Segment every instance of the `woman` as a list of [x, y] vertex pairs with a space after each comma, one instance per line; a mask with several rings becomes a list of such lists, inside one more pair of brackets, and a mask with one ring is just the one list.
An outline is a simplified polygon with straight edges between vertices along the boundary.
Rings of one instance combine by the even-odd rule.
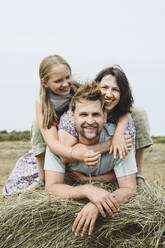
[[[110, 153], [114, 152], [114, 156], [115, 158], [118, 150], [122, 159], [128, 153], [126, 145], [124, 135], [126, 127], [128, 132], [132, 135], [133, 143], [135, 143], [135, 134], [130, 115], [131, 109], [133, 112], [133, 118], [134, 116], [138, 136], [136, 139], [137, 143], [136, 144], [136, 159], [138, 171], [137, 178], [137, 184], [141, 184], [144, 182], [144, 178], [141, 174], [142, 170], [143, 152], [144, 148], [149, 146], [153, 143], [149, 135], [148, 129], [146, 128], [147, 124], [147, 119], [142, 117], [142, 112], [137, 109], [132, 107], [133, 99], [131, 91], [128, 80], [125, 74], [122, 69], [118, 66], [114, 66], [105, 69], [98, 73], [95, 79], [100, 85], [101, 92], [105, 100], [105, 110], [108, 115], [107, 123], [113, 123], [117, 124], [116, 130], [114, 135], [112, 139], [112, 143], [110, 147]], [[65, 140], [69, 141], [70, 145], [74, 145], [77, 141], [77, 135], [73, 131], [74, 127], [71, 128], [72, 132], [68, 127], [70, 126], [68, 122], [69, 117], [65, 114], [60, 120], [59, 131], [59, 139], [62, 143]], [[83, 176], [76, 174], [75, 177], [79, 176], [79, 180], [85, 181], [89, 180]], [[107, 181], [114, 179], [113, 175], [109, 175], [106, 179]], [[145, 134], [143, 137], [139, 131], [139, 130], [145, 129]], [[102, 178], [93, 178], [93, 180], [102, 180]], [[141, 122], [138, 120], [141, 119]], [[74, 177], [74, 175], [71, 176]]]

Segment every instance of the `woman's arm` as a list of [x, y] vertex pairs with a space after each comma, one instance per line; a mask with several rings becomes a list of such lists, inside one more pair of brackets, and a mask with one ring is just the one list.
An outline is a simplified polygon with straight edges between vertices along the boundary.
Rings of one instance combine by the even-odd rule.
[[124, 134], [130, 118], [130, 113], [128, 113], [124, 115], [119, 117], [119, 118], [114, 135], [112, 138], [112, 142], [110, 148], [110, 153], [114, 152], [113, 153], [114, 158], [116, 158], [117, 154], [117, 152], [119, 152], [120, 158], [123, 159], [124, 159], [127, 154], [128, 154], [128, 150], [127, 145]]

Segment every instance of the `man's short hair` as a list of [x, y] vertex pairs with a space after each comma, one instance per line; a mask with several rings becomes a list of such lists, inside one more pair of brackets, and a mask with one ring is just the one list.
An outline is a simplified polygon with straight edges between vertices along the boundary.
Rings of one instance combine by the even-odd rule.
[[84, 85], [79, 88], [76, 93], [72, 98], [71, 104], [71, 108], [72, 112], [74, 112], [76, 108], [76, 104], [77, 102], [81, 102], [83, 100], [95, 101], [99, 100], [101, 104], [102, 110], [104, 107], [104, 98], [102, 96], [99, 85], [96, 81], [92, 81], [91, 83], [88, 82]]

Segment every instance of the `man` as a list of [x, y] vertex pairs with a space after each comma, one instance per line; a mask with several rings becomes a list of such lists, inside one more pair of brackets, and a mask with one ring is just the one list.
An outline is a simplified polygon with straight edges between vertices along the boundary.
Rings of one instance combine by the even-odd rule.
[[[57, 197], [73, 199], [78, 199], [87, 198], [89, 201], [76, 216], [72, 229], [77, 236], [82, 228], [81, 234], [83, 237], [89, 226], [88, 234], [91, 235], [94, 225], [99, 213], [106, 218], [105, 211], [112, 217], [119, 209], [119, 204], [128, 200], [136, 191], [136, 173], [137, 171], [134, 152], [130, 151], [124, 161], [119, 158], [115, 159], [108, 153], [102, 154], [97, 164], [93, 168], [89, 168], [84, 162], [71, 162], [66, 165], [62, 163], [59, 157], [50, 152], [47, 147], [44, 170], [45, 168], [46, 189], [48, 193]], [[95, 83], [91, 85], [86, 85], [80, 88], [72, 100], [72, 121], [76, 127], [78, 134], [80, 143], [86, 145], [93, 145], [108, 140], [113, 134], [115, 129], [114, 125], [106, 126], [104, 124], [105, 117], [103, 111], [103, 100], [101, 96], [101, 93], [98, 89]], [[66, 167], [82, 173], [86, 175], [102, 175], [111, 171], [114, 170], [120, 188], [113, 192], [109, 192], [90, 184], [75, 186], [68, 185], [64, 183], [64, 179]], [[72, 156], [74, 152], [74, 148], [71, 155]]]

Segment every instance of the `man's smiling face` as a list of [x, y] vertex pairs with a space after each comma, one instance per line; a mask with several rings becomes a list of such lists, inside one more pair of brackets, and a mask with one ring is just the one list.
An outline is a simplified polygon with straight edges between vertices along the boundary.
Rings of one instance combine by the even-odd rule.
[[90, 143], [97, 143], [99, 139], [99, 135], [101, 132], [104, 122], [104, 116], [103, 111], [101, 106], [101, 102], [98, 100], [94, 101], [88, 100], [81, 100], [81, 102], [77, 102], [76, 105], [75, 111], [76, 112], [72, 113], [72, 121], [74, 124], [78, 132], [80, 142], [85, 139], [87, 141]]

